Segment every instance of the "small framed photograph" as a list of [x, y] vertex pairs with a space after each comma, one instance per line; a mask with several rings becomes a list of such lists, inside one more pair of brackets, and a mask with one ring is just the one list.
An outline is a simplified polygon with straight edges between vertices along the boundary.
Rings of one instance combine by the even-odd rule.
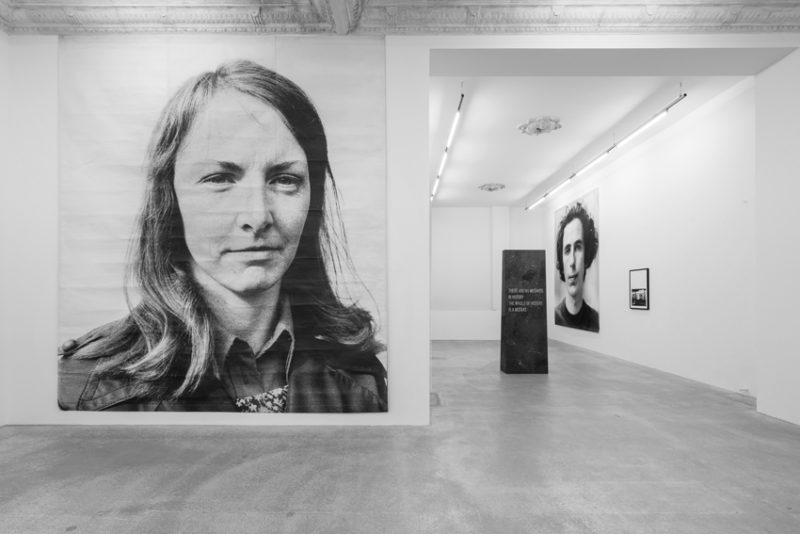
[[640, 269], [634, 269], [629, 271], [629, 304], [631, 309], [637, 309], [648, 310], [650, 302], [649, 279], [649, 268], [644, 268]]

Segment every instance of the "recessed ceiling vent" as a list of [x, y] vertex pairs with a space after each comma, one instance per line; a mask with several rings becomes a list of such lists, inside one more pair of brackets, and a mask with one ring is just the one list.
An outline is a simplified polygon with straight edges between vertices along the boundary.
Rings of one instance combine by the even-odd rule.
[[495, 183], [489, 183], [478, 186], [480, 190], [488, 192], [493, 192], [499, 190], [501, 190], [505, 188], [505, 184]]
[[538, 135], [551, 132], [561, 128], [562, 126], [559, 119], [551, 116], [542, 116], [540, 117], [530, 118], [528, 121], [517, 126], [517, 128], [521, 133], [529, 135]]

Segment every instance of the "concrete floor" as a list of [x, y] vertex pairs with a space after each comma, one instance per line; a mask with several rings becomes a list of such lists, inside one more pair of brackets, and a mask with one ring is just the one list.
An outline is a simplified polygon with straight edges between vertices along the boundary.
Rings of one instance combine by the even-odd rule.
[[550, 375], [505, 375], [499, 372], [498, 342], [434, 342], [431, 427], [286, 428], [122, 427], [3, 427], [0, 432], [0, 532], [150, 533], [155, 532], [517, 533], [793, 534], [800, 532], [800, 428], [756, 413], [750, 399], [556, 342], [550, 345]]

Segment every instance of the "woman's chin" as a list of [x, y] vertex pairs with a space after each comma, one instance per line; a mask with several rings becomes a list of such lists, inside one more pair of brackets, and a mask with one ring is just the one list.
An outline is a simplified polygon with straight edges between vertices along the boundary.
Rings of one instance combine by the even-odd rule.
[[264, 278], [258, 279], [238, 281], [229, 287], [233, 292], [245, 297], [250, 297], [259, 295], [269, 291], [276, 286], [277, 282]]
[[[252, 298], [266, 293], [275, 288], [280, 288], [280, 278], [263, 276], [254, 276], [245, 274], [234, 278], [225, 280], [226, 279], [219, 280], [218, 286], [226, 290], [243, 298]], [[215, 291], [211, 288], [205, 288], [208, 290]]]

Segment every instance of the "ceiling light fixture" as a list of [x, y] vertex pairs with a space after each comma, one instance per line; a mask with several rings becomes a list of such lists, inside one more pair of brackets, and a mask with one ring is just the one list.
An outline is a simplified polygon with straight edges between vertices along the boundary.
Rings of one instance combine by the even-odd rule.
[[430, 201], [433, 201], [437, 193], [448, 156], [459, 121], [460, 120], [462, 104], [464, 99], [463, 87], [462, 85], [462, 90], [457, 108], [449, 133], [444, 151], [430, 197]]
[[649, 128], [654, 124], [667, 115], [670, 109], [687, 97], [687, 93], [681, 92], [677, 98], [676, 98], [654, 115], [619, 141], [613, 144], [607, 149], [585, 164], [579, 169], [553, 188], [545, 193], [543, 196], [525, 208], [526, 211], [532, 209], [544, 201], [547, 197], [563, 187], [573, 179], [584, 173], [607, 157], [612, 150], [623, 146]]
[[506, 186], [500, 183], [487, 183], [479, 186], [478, 185], [478, 189], [488, 192], [492, 192], [504, 189]]
[[562, 126], [559, 118], [548, 116], [539, 116], [541, 117], [530, 118], [528, 121], [517, 126], [517, 128], [521, 133], [529, 135], [539, 135], [551, 132], [561, 128]]

